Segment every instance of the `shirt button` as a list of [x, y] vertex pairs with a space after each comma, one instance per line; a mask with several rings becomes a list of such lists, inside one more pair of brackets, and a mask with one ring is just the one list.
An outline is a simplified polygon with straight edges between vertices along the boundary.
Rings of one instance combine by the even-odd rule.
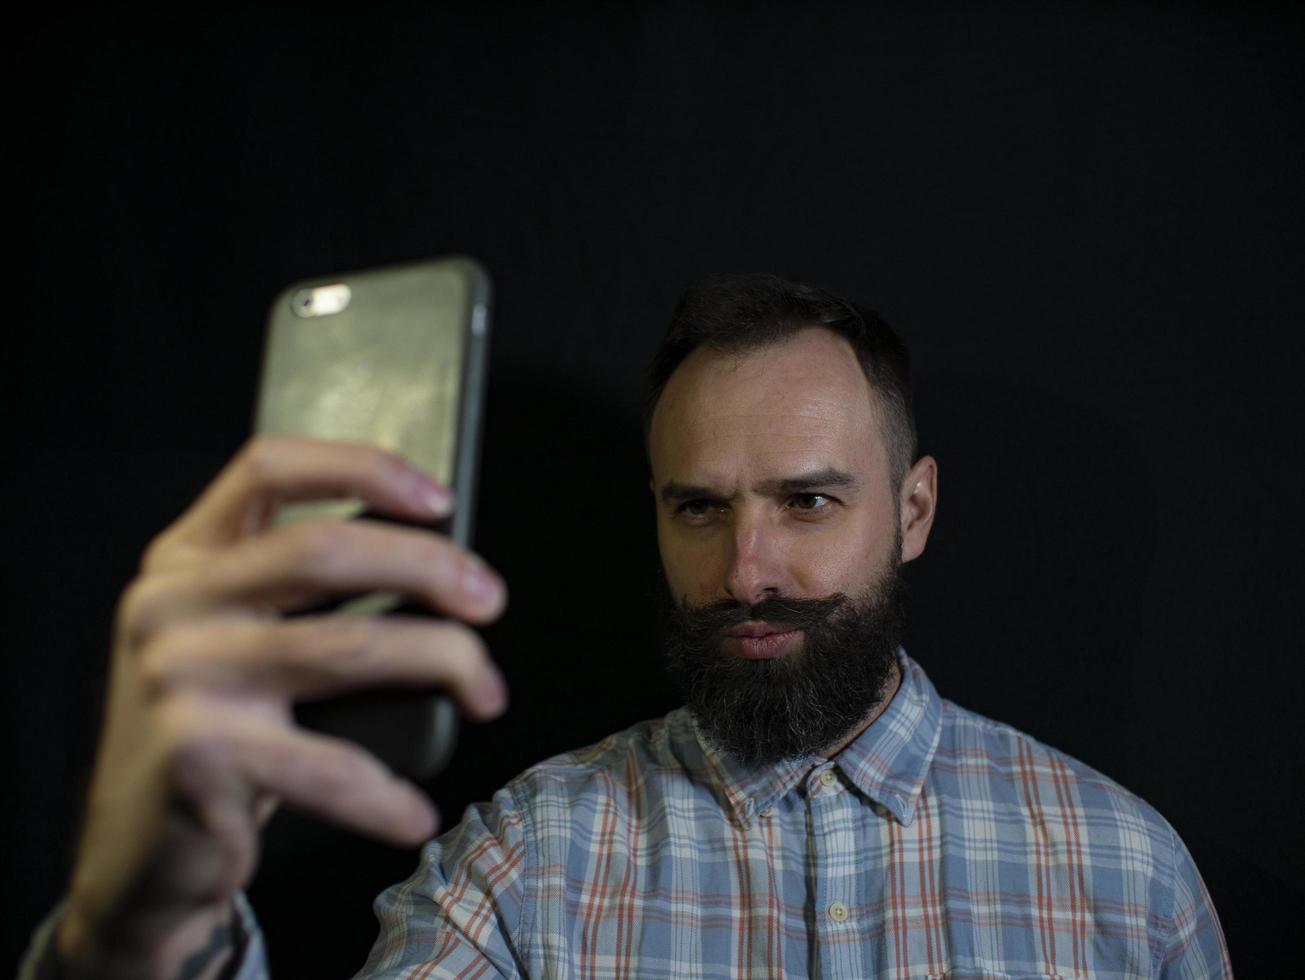
[[775, 811], [773, 807], [769, 806], [760, 811], [760, 816], [764, 818], [769, 818], [773, 816]]
[[822, 784], [827, 787], [834, 785], [838, 778], [832, 769], [827, 769], [822, 772], [819, 777]]
[[841, 902], [834, 902], [828, 906], [828, 914], [831, 919], [837, 922], [843, 922], [848, 918], [849, 912], [848, 908]]

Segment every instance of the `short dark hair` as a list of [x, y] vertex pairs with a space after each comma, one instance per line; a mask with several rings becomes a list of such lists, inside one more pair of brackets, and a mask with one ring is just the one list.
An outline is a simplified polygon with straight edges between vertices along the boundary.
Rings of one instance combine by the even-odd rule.
[[916, 457], [917, 436], [912, 397], [908, 349], [899, 337], [877, 314], [818, 286], [786, 280], [772, 274], [717, 274], [695, 281], [681, 296], [660, 347], [649, 368], [644, 413], [645, 442], [649, 436], [654, 410], [673, 371], [699, 346], [726, 353], [746, 353], [784, 341], [806, 327], [821, 326], [848, 340], [879, 403], [892, 480], [899, 485]]

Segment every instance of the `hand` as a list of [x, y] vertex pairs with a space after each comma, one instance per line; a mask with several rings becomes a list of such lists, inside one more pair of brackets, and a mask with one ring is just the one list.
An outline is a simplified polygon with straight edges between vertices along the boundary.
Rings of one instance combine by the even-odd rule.
[[[280, 800], [360, 833], [398, 845], [417, 845], [433, 835], [438, 819], [427, 797], [354, 744], [297, 729], [292, 722], [292, 702], [374, 685], [438, 685], [447, 689], [472, 718], [491, 719], [505, 708], [505, 688], [480, 639], [464, 622], [484, 624], [500, 616], [506, 600], [505, 585], [477, 557], [432, 532], [369, 521], [314, 520], [273, 528], [270, 523], [281, 503], [319, 499], [361, 498], [370, 509], [407, 520], [430, 521], [451, 511], [448, 493], [399, 457], [371, 447], [299, 438], [261, 437], [249, 441], [182, 517], [152, 542], [117, 608], [106, 715], [67, 911], [57, 938], [61, 957], [98, 975], [171, 976], [231, 918], [231, 896], [253, 878], [260, 832]], [[280, 614], [313, 605], [326, 596], [364, 591], [399, 591], [449, 618], [305, 616], [286, 621]]]

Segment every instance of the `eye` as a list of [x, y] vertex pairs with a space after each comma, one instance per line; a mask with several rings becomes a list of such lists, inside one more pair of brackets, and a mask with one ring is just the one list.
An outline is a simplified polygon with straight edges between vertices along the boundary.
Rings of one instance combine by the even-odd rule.
[[817, 516], [823, 515], [831, 509], [834, 503], [834, 499], [827, 495], [816, 493], [799, 493], [789, 497], [789, 505], [791, 509], [805, 515]]
[[823, 494], [810, 493], [796, 494], [792, 499], [797, 508], [803, 510], [811, 510], [818, 509], [822, 506], [822, 502], [826, 502], [830, 499]]
[[683, 517], [694, 523], [704, 523], [708, 521], [718, 512], [722, 509], [722, 505], [716, 501], [704, 498], [696, 498], [682, 503], [675, 508], [674, 515]]

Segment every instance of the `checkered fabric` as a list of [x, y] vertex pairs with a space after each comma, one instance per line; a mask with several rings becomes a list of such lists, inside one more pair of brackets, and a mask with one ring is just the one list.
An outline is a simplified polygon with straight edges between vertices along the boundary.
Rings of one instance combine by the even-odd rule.
[[833, 760], [813, 756], [762, 769], [741, 767], [706, 744], [684, 708], [531, 768], [484, 804], [469, 807], [462, 824], [427, 845], [415, 875], [383, 893], [375, 904], [382, 932], [360, 977], [413, 979], [426, 977], [647, 978], [785, 977], [898, 978], [1055, 977], [1067, 978], [1231, 977], [1230, 965], [1217, 917], [1193, 861], [1173, 829], [1147, 804], [1090, 768], [1013, 729], [941, 700], [923, 671], [902, 652], [902, 684], [886, 712]]

